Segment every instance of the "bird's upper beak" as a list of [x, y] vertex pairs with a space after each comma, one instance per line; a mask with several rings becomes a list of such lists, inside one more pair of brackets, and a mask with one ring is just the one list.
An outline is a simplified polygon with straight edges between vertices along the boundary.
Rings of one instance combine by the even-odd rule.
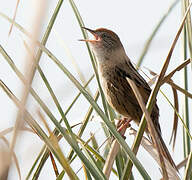
[[85, 27], [81, 27], [84, 29], [88, 31], [93, 35], [95, 39], [80, 39], [79, 41], [91, 42], [95, 42], [100, 40], [99, 36], [98, 35], [95, 31]]

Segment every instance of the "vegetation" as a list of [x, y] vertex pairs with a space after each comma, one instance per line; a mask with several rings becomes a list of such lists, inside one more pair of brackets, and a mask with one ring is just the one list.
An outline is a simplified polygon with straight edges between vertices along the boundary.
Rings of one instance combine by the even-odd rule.
[[[144, 147], [160, 166], [162, 171], [162, 177], [165, 179], [183, 179], [187, 180], [191, 178], [192, 161], [190, 123], [191, 114], [189, 102], [192, 96], [189, 90], [191, 83], [191, 79], [189, 75], [191, 71], [192, 41], [192, 30], [189, 0], [174, 1], [166, 12], [162, 17], [149, 38], [148, 39], [138, 60], [137, 67], [142, 71], [141, 65], [145, 59], [145, 55], [150, 49], [151, 43], [163, 23], [176, 5], [180, 4], [183, 14], [183, 18], [177, 20], [181, 22], [167, 55], [163, 61], [163, 65], [159, 75], [148, 68], [147, 70], [152, 76], [149, 80], [149, 84], [153, 84], [154, 86], [146, 107], [142, 106], [143, 116], [138, 131], [132, 129], [131, 132], [135, 139], [131, 147], [123, 137], [127, 127], [119, 132], [116, 126], [116, 120], [120, 118], [107, 103], [101, 88], [98, 76], [95, 58], [88, 44], [86, 44], [94, 72], [89, 79], [79, 70], [75, 60], [69, 62], [77, 67], [75, 73], [54, 53], [46, 45], [62, 6], [65, 2], [58, 0], [56, 7], [44, 33], [41, 41], [37, 41], [39, 34], [39, 26], [42, 19], [42, 12], [38, 14], [34, 30], [31, 34], [21, 26], [15, 19], [19, 2], [16, 7], [14, 18], [9, 17], [0, 11], [0, 18], [4, 19], [12, 25], [9, 36], [11, 36], [14, 27], [29, 39], [23, 42], [28, 53], [26, 59], [25, 73], [22, 73], [15, 63], [7, 49], [0, 44], [0, 52], [2, 56], [1, 60], [7, 62], [12, 70], [24, 85], [20, 97], [13, 91], [9, 88], [8, 83], [0, 79], [1, 91], [5, 92], [6, 99], [11, 99], [18, 109], [14, 126], [3, 130], [0, 134], [3, 141], [9, 148], [0, 147], [0, 161], [9, 163], [3, 165], [0, 169], [0, 179], [7, 179], [10, 171], [11, 164], [15, 163], [20, 179], [40, 179], [40, 175], [43, 171], [50, 172], [55, 172], [55, 179], [96, 179], [103, 180], [108, 179], [111, 173], [118, 179], [124, 180], [129, 179], [134, 179], [135, 175], [132, 170], [132, 166], [136, 167], [138, 173], [145, 179], [151, 179], [150, 172], [147, 172], [144, 164], [137, 157], [137, 152], [141, 144]], [[176, 143], [178, 121], [181, 122], [183, 130], [183, 141], [184, 161], [177, 166], [178, 170], [184, 167], [183, 178], [171, 166], [167, 160], [159, 161], [159, 153], [153, 146], [150, 141], [143, 136], [144, 130], [147, 123], [151, 122], [148, 114], [151, 110], [155, 99], [159, 92], [163, 95], [175, 114], [174, 118], [172, 134], [173, 149]], [[58, 92], [54, 90], [54, 83], [48, 77], [45, 72], [45, 67], [41, 65], [40, 61], [44, 53], [53, 63], [74, 86], [78, 91], [72, 102], [64, 107], [63, 103], [58, 98]], [[27, 173], [25, 178], [20, 169], [21, 165], [15, 147], [17, 142], [22, 140], [25, 135], [24, 131], [29, 132], [43, 143], [43, 147], [38, 150], [39, 153]], [[54, 104], [57, 110], [56, 114], [42, 98], [40, 94], [32, 84], [37, 73], [42, 80], [41, 83], [45, 86]], [[98, 117], [102, 120], [96, 124], [101, 124], [103, 138], [101, 143], [96, 137], [94, 133], [85, 136], [89, 127], [89, 124], [93, 117]], [[178, 43], [182, 43], [182, 62], [168, 73], [167, 70], [172, 59], [172, 55], [175, 47]], [[85, 26], [79, 11], [73, 0], [68, 0], [71, 6], [84, 38], [88, 38], [87, 34], [81, 27]], [[71, 123], [71, 113], [77, 113], [84, 112], [81, 108], [86, 109], [86, 113], [82, 119], [77, 124]], [[160, 88], [166, 83], [171, 87], [173, 94], [173, 100]], [[183, 84], [179, 85], [175, 82], [173, 76], [179, 72], [183, 72], [182, 80]], [[38, 108], [34, 113], [28, 106], [31, 101], [31, 97], [35, 100]], [[93, 82], [97, 84], [97, 91], [92, 91], [90, 87]], [[139, 96], [137, 89], [133, 82], [132, 87], [137, 95]], [[87, 105], [79, 106], [78, 103], [85, 100]], [[46, 167], [45, 165], [49, 158], [52, 166]], [[82, 164], [78, 170], [73, 164]], [[11, 133], [11, 138], [9, 142], [6, 136]], [[142, 104], [142, 98], [137, 100]], [[177, 96], [179, 92], [182, 96]], [[79, 176], [79, 171], [83, 172]], [[99, 150], [102, 148], [104, 153]], [[64, 96], [68, 96], [67, 92]], [[100, 98], [102, 102], [98, 102]], [[178, 109], [182, 106], [182, 110]]]

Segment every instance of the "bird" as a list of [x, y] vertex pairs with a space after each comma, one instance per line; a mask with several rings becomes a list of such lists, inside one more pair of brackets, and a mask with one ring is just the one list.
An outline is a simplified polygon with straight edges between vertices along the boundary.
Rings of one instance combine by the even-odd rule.
[[[139, 73], [134, 67], [126, 53], [122, 43], [120, 39], [116, 33], [108, 29], [103, 28], [99, 28], [95, 30], [84, 27], [82, 27], [93, 35], [94, 39], [81, 39], [81, 40], [89, 43], [94, 54], [95, 54], [98, 68], [99, 77], [103, 91], [107, 101], [112, 108], [117, 112], [124, 117], [131, 118], [138, 126], [140, 122], [143, 113], [138, 102], [136, 97], [130, 85], [127, 80], [127, 78], [131, 79], [137, 87], [142, 97], [145, 104], [146, 104], [150, 95], [151, 91], [150, 87], [146, 81]], [[159, 138], [164, 155], [168, 160], [173, 167], [176, 168], [176, 166], [164, 142], [161, 134], [161, 130], [159, 122], [159, 110], [156, 101], [151, 113], [151, 118], [154, 126]], [[149, 130], [146, 126], [145, 132], [149, 135]]]

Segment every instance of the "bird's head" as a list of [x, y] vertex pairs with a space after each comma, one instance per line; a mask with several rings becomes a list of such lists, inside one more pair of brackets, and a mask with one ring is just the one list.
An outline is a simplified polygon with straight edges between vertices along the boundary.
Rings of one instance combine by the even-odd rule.
[[92, 30], [88, 28], [83, 27], [83, 29], [84, 29], [90, 32], [94, 37], [94, 39], [84, 39], [80, 41], [90, 42], [89, 43], [97, 57], [104, 57], [112, 55], [113, 53], [114, 52], [119, 49], [123, 49], [123, 47], [121, 43], [119, 38], [116, 33], [115, 33], [110, 30], [104, 28], [100, 28], [95, 30]]

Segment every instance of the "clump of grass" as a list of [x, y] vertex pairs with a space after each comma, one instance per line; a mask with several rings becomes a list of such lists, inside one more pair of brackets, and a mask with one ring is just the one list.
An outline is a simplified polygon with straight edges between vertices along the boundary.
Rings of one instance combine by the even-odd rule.
[[[119, 118], [106, 102], [98, 77], [97, 67], [94, 55], [91, 51], [87, 43], [87, 48], [95, 75], [91, 76], [87, 83], [82, 73], [77, 69], [78, 73], [81, 78], [82, 82], [79, 82], [75, 77], [56, 55], [45, 46], [64, 0], [59, 0], [40, 43], [37, 39], [40, 30], [34, 31], [34, 34], [30, 34], [20, 25], [15, 21], [16, 11], [13, 19], [0, 12], [0, 17], [9, 21], [13, 26], [17, 28], [26, 36], [30, 39], [31, 46], [24, 42], [30, 60], [27, 65], [26, 69], [28, 76], [22, 74], [4, 47], [0, 45], [0, 52], [14, 72], [24, 85], [23, 93], [21, 100], [11, 91], [4, 81], [0, 80], [1, 89], [6, 93], [7, 97], [11, 99], [18, 108], [18, 113], [14, 127], [1, 132], [1, 137], [10, 149], [4, 151], [5, 157], [9, 157], [8, 164], [5, 168], [0, 168], [0, 179], [7, 179], [9, 173], [9, 169], [12, 162], [10, 157], [13, 157], [21, 180], [20, 166], [14, 149], [18, 134], [24, 130], [29, 131], [36, 135], [40, 138], [44, 145], [39, 151], [39, 154], [27, 174], [26, 179], [38, 179], [42, 171], [46, 168], [45, 163], [50, 157], [52, 165], [51, 171], [53, 171], [57, 179], [63, 179], [67, 176], [71, 179], [81, 179], [72, 164], [72, 162], [77, 161], [82, 164], [82, 168], [84, 176], [83, 179], [109, 179], [111, 172], [115, 175], [117, 179], [134, 179], [134, 174], [132, 170], [133, 164], [144, 179], [152, 179], [142, 163], [136, 156], [138, 150], [141, 144], [146, 149], [161, 167], [163, 179], [179, 179], [177, 172], [162, 155], [159, 149], [155, 149], [151, 143], [143, 137], [144, 130], [147, 124], [151, 127], [152, 135], [156, 140], [156, 135], [153, 131], [153, 126], [151, 125], [150, 114], [152, 107], [156, 97], [159, 92], [163, 94], [175, 113], [173, 129], [173, 146], [175, 146], [178, 122], [178, 118], [183, 123], [183, 130], [184, 144], [183, 144], [185, 163], [184, 179], [189, 179], [191, 175], [192, 154], [190, 148], [191, 138], [189, 123], [190, 115], [188, 99], [192, 98], [192, 94], [188, 90], [189, 82], [187, 74], [189, 70], [187, 67], [191, 60], [191, 56], [188, 60], [187, 52], [192, 55], [191, 40], [192, 34], [190, 10], [191, 5], [188, 0], [183, 0], [182, 6], [183, 14], [183, 18], [174, 39], [159, 75], [149, 69], [150, 73], [157, 79], [146, 107], [144, 105], [135, 85], [131, 80], [127, 79], [131, 85], [138, 99], [140, 105], [144, 113], [140, 124], [138, 132], [133, 131], [135, 139], [131, 149], [122, 136], [126, 130], [125, 128], [121, 135], [117, 130], [114, 121]], [[57, 97], [57, 95], [45, 74], [39, 63], [40, 62], [42, 53], [45, 53], [63, 73], [74, 85], [80, 91], [70, 104], [66, 111], [63, 110], [62, 106]], [[83, 136], [93, 115], [94, 110], [102, 120], [101, 124], [107, 140], [102, 146], [106, 152], [110, 152], [107, 157], [101, 153], [99, 144], [93, 133], [86, 141]], [[59, 114], [60, 120], [53, 114], [51, 110], [38, 94], [32, 85], [34, 74], [38, 72], [49, 93], [56, 107]], [[67, 115], [77, 102], [79, 96], [83, 96], [88, 102], [89, 106], [85, 116], [77, 127], [71, 124]], [[166, 76], [167, 70], [171, 60], [172, 54], [180, 36], [182, 36], [183, 48], [183, 60], [179, 66], [174, 69]], [[145, 55], [149, 50], [150, 44], [164, 21], [178, 1], [175, 1], [157, 25], [145, 45], [138, 62], [138, 68], [145, 59]], [[29, 95], [33, 97], [39, 105], [40, 109], [37, 114], [43, 125], [35, 119], [36, 115], [32, 114], [26, 105]], [[82, 28], [84, 24], [79, 12], [73, 0], [69, 0], [70, 4], [78, 22], [84, 38], [88, 38], [86, 33]], [[168, 83], [173, 90], [174, 98], [174, 104], [172, 104], [166, 93], [161, 91], [160, 88], [164, 83]], [[185, 83], [183, 87], [178, 85], [171, 79], [176, 72], [184, 70], [183, 82]], [[184, 97], [183, 102], [183, 116], [181, 116], [178, 107], [181, 101], [178, 97], [177, 93], [178, 91], [182, 93]], [[98, 85], [98, 89], [94, 95], [88, 86], [94, 78]], [[70, 147], [68, 155], [65, 155], [62, 150], [63, 142], [59, 142], [64, 138], [66, 145]], [[11, 143], [7, 141], [5, 136], [13, 131]], [[41, 23], [42, 14], [39, 14], [37, 22]], [[55, 128], [52, 132], [49, 123], [51, 121]], [[97, 102], [100, 97], [102, 101], [102, 106]], [[10, 33], [13, 30], [11, 25]], [[158, 139], [156, 144], [158, 148]], [[74, 128], [78, 128], [77, 132]], [[16, 9], [19, 3], [18, 1]]]

